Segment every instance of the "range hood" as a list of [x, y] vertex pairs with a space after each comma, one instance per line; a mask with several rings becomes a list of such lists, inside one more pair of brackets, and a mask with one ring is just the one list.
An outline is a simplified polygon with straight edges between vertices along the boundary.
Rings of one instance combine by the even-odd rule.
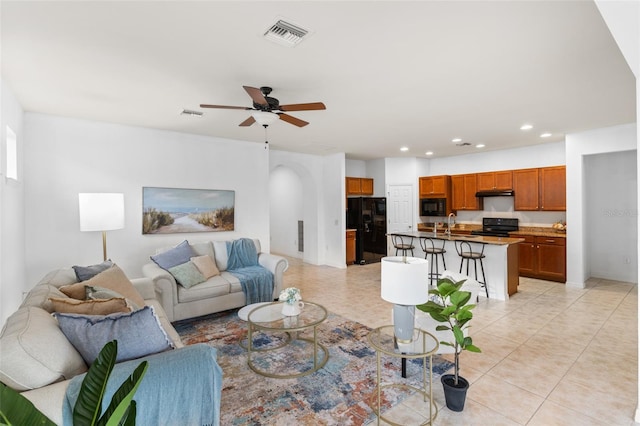
[[490, 197], [507, 196], [511, 196], [515, 195], [513, 190], [486, 190], [484, 191], [479, 191], [474, 195], [477, 197]]

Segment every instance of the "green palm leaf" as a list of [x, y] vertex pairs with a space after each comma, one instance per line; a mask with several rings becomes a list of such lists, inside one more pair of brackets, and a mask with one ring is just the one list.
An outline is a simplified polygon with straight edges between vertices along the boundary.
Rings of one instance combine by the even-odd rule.
[[74, 426], [86, 426], [95, 425], [100, 416], [102, 409], [102, 402], [107, 384], [108, 378], [115, 364], [117, 353], [117, 341], [114, 340], [106, 344], [102, 349], [83, 380], [78, 398], [74, 407], [73, 416], [73, 422]]
[[[98, 426], [106, 425], [110, 426], [119, 424], [121, 419], [125, 419], [132, 404], [135, 406], [135, 401], [133, 401], [133, 397], [139, 386], [148, 367], [148, 361], [143, 361], [138, 365], [134, 371], [122, 384], [114, 394], [109, 405], [98, 422]], [[135, 407], [133, 410], [133, 417], [135, 420]]]
[[55, 426], [55, 423], [35, 408], [33, 404], [21, 394], [5, 385], [4, 383], [0, 383], [0, 424], [13, 425], [36, 425]]

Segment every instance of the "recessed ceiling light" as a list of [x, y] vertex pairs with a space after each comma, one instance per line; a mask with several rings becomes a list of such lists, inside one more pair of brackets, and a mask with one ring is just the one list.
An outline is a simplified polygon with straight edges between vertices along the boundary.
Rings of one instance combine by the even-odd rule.
[[543, 133], [539, 136], [542, 138], [546, 138], [552, 136], [552, 134], [547, 132], [548, 133]]
[[477, 148], [484, 148], [485, 146], [485, 144], [478, 144], [474, 146]]
[[534, 127], [533, 126], [529, 124], [525, 124], [520, 127], [520, 130], [527, 131], [525, 130], [530, 130]]
[[424, 154], [428, 156], [434, 155], [433, 154], [433, 152], [432, 151], [428, 151]]
[[460, 142], [463, 140], [460, 138], [455, 138], [451, 140], [453, 141], [451, 142], [456, 143]]
[[399, 149], [403, 152], [405, 152], [409, 150], [409, 148], [407, 147], [402, 147]]

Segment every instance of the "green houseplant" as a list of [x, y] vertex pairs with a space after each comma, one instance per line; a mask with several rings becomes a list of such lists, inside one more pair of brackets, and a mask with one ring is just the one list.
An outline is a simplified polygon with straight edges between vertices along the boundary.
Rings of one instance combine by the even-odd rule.
[[462, 411], [469, 385], [468, 381], [459, 375], [459, 354], [464, 350], [472, 352], [481, 352], [480, 348], [474, 345], [471, 336], [465, 336], [464, 331], [470, 327], [469, 322], [473, 317], [472, 309], [477, 305], [468, 303], [471, 297], [471, 292], [460, 290], [465, 280], [455, 282], [449, 278], [440, 278], [436, 288], [429, 291], [432, 296], [425, 304], [417, 305], [418, 309], [430, 315], [434, 320], [444, 324], [436, 326], [436, 331], [448, 330], [452, 332], [453, 341], [441, 341], [440, 344], [454, 347], [454, 375], [443, 375], [441, 379], [444, 387], [447, 407], [454, 411]]
[[[117, 341], [113, 340], [104, 346], [83, 380], [73, 413], [73, 425], [135, 425], [136, 407], [133, 397], [148, 367], [147, 361], [141, 362], [130, 376], [125, 380], [114, 394], [107, 409], [102, 413], [102, 401], [105, 393], [108, 380], [116, 361], [117, 351]], [[19, 393], [0, 382], [0, 424], [11, 425], [56, 425], [52, 421], [39, 411], [32, 403]]]

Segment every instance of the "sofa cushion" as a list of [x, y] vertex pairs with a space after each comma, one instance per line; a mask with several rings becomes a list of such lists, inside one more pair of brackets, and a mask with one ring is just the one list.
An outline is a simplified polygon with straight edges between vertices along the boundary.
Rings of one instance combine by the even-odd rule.
[[210, 240], [205, 242], [193, 243], [190, 244], [195, 256], [200, 256], [207, 255], [214, 259], [214, 252], [213, 245]]
[[230, 290], [230, 286], [229, 282], [219, 275], [217, 275], [200, 284], [194, 286], [188, 289], [181, 286], [177, 286], [178, 300], [181, 304], [182, 303], [205, 299], [229, 294]]
[[226, 241], [214, 241], [212, 242], [214, 249], [214, 259], [217, 266], [220, 272], [226, 271], [227, 269], [228, 258]]
[[49, 299], [53, 297], [60, 298], [68, 297], [55, 286], [44, 284], [36, 285], [32, 290], [30, 290], [20, 307], [32, 306], [35, 307], [39, 307], [50, 313], [54, 312], [52, 303]]
[[192, 249], [187, 240], [186, 240], [174, 247], [150, 257], [152, 260], [162, 268], [168, 271], [172, 267], [180, 265], [189, 261], [194, 254]]
[[78, 282], [75, 272], [72, 268], [64, 268], [51, 271], [43, 277], [37, 285], [41, 285], [45, 284], [54, 286], [58, 288], [62, 286], [72, 284]]
[[139, 306], [145, 306], [144, 300], [124, 273], [116, 264], [114, 266], [100, 273], [89, 280], [59, 288], [61, 291], [70, 297], [80, 300], [84, 300], [86, 296], [85, 286], [100, 287], [108, 288], [120, 294], [124, 297], [132, 301]]
[[84, 301], [71, 298], [50, 298], [54, 311], [60, 313], [72, 313], [90, 315], [106, 315], [116, 313], [127, 313], [132, 311], [123, 297], [117, 298], [90, 300]]
[[113, 266], [113, 262], [111, 260], [107, 260], [102, 263], [88, 266], [76, 266], [78, 265], [72, 267], [75, 272], [78, 281], [85, 281], [90, 279], [98, 274], [103, 271]]
[[97, 316], [59, 313], [54, 314], [64, 334], [82, 356], [87, 364], [93, 363], [100, 351], [106, 343], [112, 340], [118, 340], [118, 347], [117, 362], [133, 359], [160, 352], [173, 348], [173, 344], [160, 324], [160, 322], [151, 306], [146, 306], [140, 310], [125, 314], [119, 314], [103, 316]]
[[207, 255], [201, 255], [203, 256], [192, 257], [191, 260], [203, 276], [207, 279], [220, 274], [220, 272], [217, 267], [213, 258]]
[[61, 331], [55, 318], [43, 309], [37, 307], [30, 306], [21, 308], [8, 318], [0, 335], [0, 380], [15, 390], [22, 391], [41, 387], [59, 381], [69, 379], [86, 371], [87, 367], [81, 356]]
[[194, 286], [205, 281], [206, 279], [200, 272], [194, 263], [190, 261], [183, 264], [175, 266], [169, 269], [169, 271], [180, 285], [186, 288], [189, 288]]

